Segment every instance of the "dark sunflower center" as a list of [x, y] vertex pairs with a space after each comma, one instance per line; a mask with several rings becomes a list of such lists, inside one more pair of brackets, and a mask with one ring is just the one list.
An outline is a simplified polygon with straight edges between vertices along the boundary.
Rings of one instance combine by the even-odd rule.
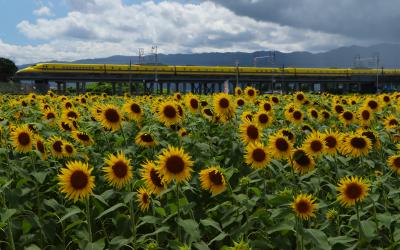
[[197, 109], [199, 105], [198, 101], [195, 99], [191, 99], [190, 102], [191, 107], [195, 109]]
[[201, 106], [204, 107], [208, 105], [207, 101], [201, 101]]
[[293, 118], [296, 120], [300, 120], [302, 116], [302, 113], [299, 111], [294, 111], [293, 114]]
[[400, 167], [400, 157], [398, 157], [394, 159], [393, 164], [395, 167], [395, 168], [399, 169]]
[[317, 118], [318, 118], [318, 112], [314, 110], [312, 110], [311, 113], [312, 117]]
[[150, 143], [154, 141], [151, 135], [146, 133], [142, 135], [141, 136], [141, 140], [145, 142]]
[[87, 174], [80, 170], [77, 170], [73, 172], [70, 178], [70, 182], [73, 189], [77, 190], [84, 189], [87, 185], [89, 181]]
[[163, 111], [164, 115], [169, 118], [175, 118], [177, 114], [177, 113], [176, 109], [172, 106], [171, 105], [167, 105], [167, 107], [166, 105]]
[[113, 164], [112, 169], [114, 173], [118, 178], [122, 178], [126, 177], [126, 176], [128, 172], [128, 168], [127, 164], [123, 161], [121, 160], [119, 160]]
[[161, 177], [160, 179], [159, 175], [155, 169], [151, 169], [150, 173], [150, 177], [153, 184], [158, 187], [163, 187]]
[[55, 114], [51, 112], [47, 114], [46, 117], [48, 119], [54, 119], [55, 118]]
[[324, 139], [325, 143], [326, 146], [330, 148], [335, 148], [337, 144], [337, 142], [336, 138], [332, 136], [329, 136]]
[[367, 110], [363, 110], [361, 114], [361, 115], [364, 120], [368, 120], [370, 117], [370, 112]]
[[209, 177], [211, 182], [215, 185], [222, 185], [223, 183], [223, 177], [221, 173], [217, 171], [213, 170], [214, 171], [209, 172]]
[[219, 105], [220, 107], [224, 108], [228, 108], [229, 106], [229, 100], [225, 99], [227, 98], [222, 98], [221, 100], [220, 98]]
[[280, 151], [287, 151], [289, 149], [289, 145], [287, 141], [286, 140], [282, 138], [278, 138], [275, 143], [276, 148]]
[[384, 96], [383, 100], [386, 102], [389, 102], [390, 101], [390, 97], [388, 96]]
[[353, 113], [349, 111], [347, 111], [343, 113], [343, 117], [345, 120], [349, 120], [348, 121], [353, 119]]
[[65, 105], [66, 108], [71, 108], [72, 106], [73, 105], [69, 102], [65, 103]]
[[398, 125], [398, 121], [396, 119], [392, 119], [389, 121], [389, 125], [393, 126]]
[[176, 99], [180, 100], [181, 99], [181, 95], [179, 94], [177, 94], [176, 97]]
[[330, 116], [331, 115], [327, 112], [325, 110], [322, 114], [325, 119], [328, 119]]
[[359, 199], [362, 193], [362, 189], [360, 185], [357, 183], [349, 183], [346, 188], [345, 191], [346, 198], [347, 197], [351, 199]]
[[252, 157], [255, 161], [260, 162], [264, 161], [266, 157], [266, 154], [264, 150], [259, 148], [256, 148], [252, 153]]
[[239, 95], [243, 92], [241, 90], [237, 90], [237, 94]]
[[296, 209], [298, 213], [303, 214], [308, 213], [310, 209], [310, 205], [309, 202], [308, 202], [304, 200], [300, 200], [300, 201], [296, 203]]
[[184, 163], [183, 159], [180, 156], [174, 155], [170, 157], [169, 157], [166, 162], [166, 167], [168, 171], [174, 174], [178, 174], [182, 172], [183, 171], [185, 166]]
[[178, 112], [180, 116], [183, 116], [183, 110], [181, 106], [179, 105], [177, 105]]
[[73, 149], [71, 145], [66, 145], [65, 148], [66, 152], [70, 154], [73, 153]]
[[255, 140], [258, 138], [259, 134], [258, 128], [253, 125], [249, 125], [247, 129], [247, 134], [250, 139]]
[[304, 96], [301, 94], [299, 94], [296, 96], [297, 100], [301, 101], [304, 100]]
[[52, 144], [52, 148], [57, 152], [62, 152], [62, 145], [63, 145], [62, 141], [56, 141]]
[[50, 107], [47, 103], [45, 106], [44, 104], [44, 109], [49, 109]]
[[279, 99], [276, 97], [272, 97], [272, 101], [275, 103], [279, 103]]
[[133, 113], [139, 114], [141, 113], [141, 109], [139, 105], [135, 103], [134, 103], [130, 105], [130, 108]]
[[62, 122], [61, 121], [61, 125], [63, 129], [67, 131], [71, 131], [72, 129], [69, 125], [68, 123]]
[[366, 147], [367, 143], [365, 139], [360, 137], [355, 137], [351, 139], [350, 142], [353, 147], [358, 149], [362, 149]]
[[246, 114], [246, 118], [251, 121], [252, 121], [253, 117], [251, 114], [248, 114], [247, 116]]
[[77, 119], [78, 117], [79, 116], [75, 113], [77, 112], [71, 111], [70, 110], [67, 114], [68, 117], [70, 118]]
[[308, 131], [312, 132], [312, 128], [307, 125], [303, 125], [305, 126], [302, 126], [302, 130], [304, 131]]
[[366, 131], [362, 133], [362, 135], [367, 137], [372, 143], [373, 144], [375, 144], [377, 140], [373, 132], [369, 131]]
[[238, 107], [239, 106], [243, 106], [244, 105], [244, 101], [241, 99], [240, 98], [237, 102]]
[[209, 116], [212, 116], [213, 114], [211, 110], [209, 109], [204, 109], [204, 113]]
[[149, 197], [147, 193], [143, 193], [142, 196], [142, 200], [143, 204], [147, 204], [149, 199]]
[[120, 116], [117, 110], [110, 108], [109, 108], [105, 110], [105, 116], [106, 120], [112, 123], [114, 123], [119, 122], [120, 118]]
[[258, 118], [259, 122], [263, 124], [268, 123], [269, 119], [268, 115], [264, 114], [260, 114]]
[[23, 146], [29, 145], [29, 144], [31, 141], [30, 135], [29, 134], [25, 132], [21, 132], [20, 134], [19, 132], [18, 139], [18, 143]]
[[80, 140], [85, 141], [89, 141], [90, 139], [88, 135], [84, 133], [78, 133], [77, 136]]
[[41, 141], [37, 141], [36, 145], [39, 152], [43, 154], [44, 152], [45, 154], [45, 149], [44, 145]]
[[302, 150], [298, 150], [294, 153], [293, 157], [297, 164], [304, 167], [309, 165], [311, 162], [311, 160], [306, 153]]
[[372, 100], [368, 102], [368, 106], [372, 109], [374, 110], [375, 109], [378, 107], [378, 103], [375, 101]]
[[311, 142], [310, 146], [311, 148], [314, 152], [318, 152], [322, 150], [323, 146], [322, 142], [318, 140], [315, 140]]
[[342, 106], [338, 105], [335, 106], [335, 111], [339, 114], [343, 112], [344, 110], [344, 108]]
[[267, 112], [271, 110], [272, 108], [272, 107], [269, 103], [265, 103], [263, 106], [265, 111], [267, 111]]
[[250, 90], [252, 89], [248, 90], [248, 95], [250, 96], [254, 96], [255, 93], [254, 90]]

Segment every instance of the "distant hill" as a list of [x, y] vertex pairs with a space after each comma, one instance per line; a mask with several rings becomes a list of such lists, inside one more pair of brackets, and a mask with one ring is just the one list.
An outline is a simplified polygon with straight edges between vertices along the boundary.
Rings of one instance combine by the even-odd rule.
[[[257, 66], [261, 67], [265, 66], [286, 67], [351, 67], [376, 67], [376, 55], [379, 55], [379, 67], [392, 68], [400, 68], [400, 44], [380, 44], [367, 47], [357, 46], [342, 47], [325, 52], [318, 53], [302, 52], [293, 52], [289, 53], [265, 51], [259, 51], [250, 53], [240, 52], [214, 53], [176, 54], [158, 54], [158, 63], [166, 65], [194, 65], [217, 66], [234, 66], [237, 60], [240, 66], [254, 66], [254, 58], [257, 57], [269, 56], [270, 57], [257, 59]], [[110, 64], [129, 64], [131, 60], [132, 64], [138, 64], [138, 56], [132, 56], [116, 55], [106, 58], [84, 59], [74, 61], [71, 63]], [[144, 57], [144, 63], [149, 64], [154, 64], [154, 55], [149, 55]], [[19, 65], [20, 69], [29, 65]], [[270, 56], [275, 53], [274, 61]]]

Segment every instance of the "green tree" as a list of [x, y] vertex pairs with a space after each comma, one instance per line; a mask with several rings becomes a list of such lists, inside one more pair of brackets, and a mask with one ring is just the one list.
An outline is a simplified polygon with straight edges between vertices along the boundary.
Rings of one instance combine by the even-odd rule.
[[7, 81], [16, 73], [18, 69], [14, 62], [6, 58], [0, 58], [0, 81]]

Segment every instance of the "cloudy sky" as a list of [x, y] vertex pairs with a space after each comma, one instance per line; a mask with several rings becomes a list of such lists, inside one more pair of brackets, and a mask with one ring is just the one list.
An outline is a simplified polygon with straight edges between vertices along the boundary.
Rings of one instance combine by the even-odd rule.
[[287, 52], [294, 51], [305, 51], [317, 52], [348, 45], [369, 45], [383, 42], [400, 43], [400, 2], [396, 0], [264, 0], [217, 0], [213, 1], [191, 0], [152, 1], [144, 0], [0, 0], [0, 57], [8, 57], [20, 64], [54, 60], [70, 60], [103, 57], [114, 55], [137, 55], [138, 48], [144, 48], [145, 53], [150, 53], [152, 45], [157, 45], [160, 53], [188, 53], [218, 51], [237, 51], [276, 50]]

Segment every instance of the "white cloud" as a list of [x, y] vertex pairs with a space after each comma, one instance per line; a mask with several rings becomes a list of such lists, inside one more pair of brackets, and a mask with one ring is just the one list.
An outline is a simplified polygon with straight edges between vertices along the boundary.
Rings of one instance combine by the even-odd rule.
[[34, 15], [39, 16], [51, 16], [52, 14], [52, 13], [49, 7], [45, 6], [43, 6], [39, 8], [34, 10], [33, 13]]
[[0, 51], [16, 58], [18, 63], [26, 63], [49, 60], [70, 60], [108, 56], [119, 54], [130, 55], [136, 54], [138, 48], [146, 48], [148, 52], [153, 44], [158, 44], [160, 53], [174, 53], [238, 51], [273, 50], [287, 51], [310, 50], [319, 50], [349, 43], [349, 39], [343, 36], [292, 28], [265, 21], [257, 21], [248, 17], [238, 16], [226, 8], [208, 1], [195, 4], [170, 1], [157, 2], [149, 1], [126, 5], [119, 0], [65, 0], [69, 5], [71, 10], [66, 16], [57, 18], [40, 18], [33, 22], [25, 20], [16, 25], [20, 32], [32, 39], [39, 39], [44, 43], [36, 46], [17, 46], [0, 42]]

